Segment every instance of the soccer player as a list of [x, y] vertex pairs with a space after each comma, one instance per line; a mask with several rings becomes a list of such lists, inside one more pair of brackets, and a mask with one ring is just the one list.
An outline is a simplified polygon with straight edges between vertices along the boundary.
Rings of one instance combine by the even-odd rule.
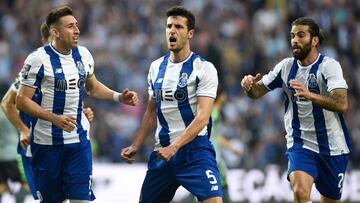
[[348, 109], [347, 92], [348, 87], [343, 77], [341, 66], [335, 59], [325, 56], [318, 51], [318, 47], [324, 38], [319, 27], [313, 19], [302, 17], [293, 21], [290, 33], [293, 57], [284, 59], [279, 63], [266, 75], [261, 79], [259, 72], [256, 76], [246, 75], [241, 82], [242, 86], [248, 96], [255, 99], [276, 88], [283, 88], [285, 97], [285, 110], [284, 121], [286, 130], [288, 167], [288, 178], [291, 184], [295, 201], [304, 203], [309, 201], [313, 182], [321, 195], [320, 201], [323, 203], [340, 202], [345, 172], [348, 164], [348, 155], [351, 151], [349, 134], [344, 121], [343, 113]]
[[211, 111], [216, 95], [218, 83], [217, 73], [214, 66], [190, 50], [190, 41], [194, 35], [195, 17], [191, 12], [180, 6], [176, 6], [169, 9], [166, 14], [167, 18], [166, 27], [166, 38], [167, 46], [170, 52], [152, 63], [148, 74], [149, 94], [150, 98], [140, 128], [132, 145], [123, 149], [121, 153], [122, 159], [129, 163], [134, 161], [134, 156], [152, 127], [157, 123], [157, 129], [155, 135], [156, 141], [154, 150], [150, 156], [147, 173], [141, 189], [140, 202], [147, 203], [170, 202], [179, 186], [183, 186], [204, 203], [217, 203], [222, 202], [222, 192], [219, 172], [217, 168], [214, 149], [209, 139], [211, 127], [209, 123]]
[[[31, 153], [29, 147], [27, 147], [30, 143], [30, 129], [31, 117], [22, 112], [18, 113], [16, 107], [16, 95], [20, 86], [21, 72], [20, 72], [14, 82], [8, 90], [2, 99], [1, 104], [4, 113], [9, 120], [15, 127], [19, 132], [20, 136], [18, 146], [18, 152], [21, 156], [22, 162], [22, 166], [19, 165], [21, 172], [23, 168], [26, 179], [22, 176], [22, 187], [27, 190], [28, 186], [34, 198], [34, 199], [38, 199], [36, 193], [33, 177], [33, 172], [31, 166]], [[41, 43], [44, 45], [51, 41], [51, 36], [48, 28], [45, 22], [40, 25]], [[91, 122], [94, 117], [94, 113], [90, 107], [82, 109], [87, 119]], [[16, 168], [12, 170], [17, 170]]]
[[[94, 74], [94, 63], [93, 58], [89, 51], [83, 46], [78, 46], [78, 42], [80, 33], [77, 22], [70, 7], [65, 6], [51, 10], [46, 19], [46, 23], [53, 38], [51, 42], [43, 47], [38, 48], [27, 57], [22, 72], [21, 84], [16, 99], [16, 105], [20, 110], [33, 117], [31, 131], [32, 139], [31, 144], [32, 160], [37, 194], [41, 202], [59, 203], [68, 198], [71, 203], [87, 203], [95, 198], [92, 191], [92, 165], [91, 146], [89, 140], [89, 122], [84, 116], [82, 110], [83, 94], [85, 90], [92, 96], [100, 99], [120, 101], [129, 105], [136, 105], [138, 101], [137, 93], [126, 89], [121, 93], [111, 90], [97, 80]], [[38, 95], [36, 99], [32, 99], [34, 95]]]

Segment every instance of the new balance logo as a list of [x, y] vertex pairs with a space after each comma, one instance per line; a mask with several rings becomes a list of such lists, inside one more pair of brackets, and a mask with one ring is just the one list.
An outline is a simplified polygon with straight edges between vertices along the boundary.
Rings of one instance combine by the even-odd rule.
[[217, 191], [218, 190], [218, 186], [216, 185], [215, 185], [211, 187], [211, 191]]
[[55, 71], [55, 73], [58, 73], [56, 74], [61, 73], [62, 73], [62, 69], [61, 68], [57, 68]]

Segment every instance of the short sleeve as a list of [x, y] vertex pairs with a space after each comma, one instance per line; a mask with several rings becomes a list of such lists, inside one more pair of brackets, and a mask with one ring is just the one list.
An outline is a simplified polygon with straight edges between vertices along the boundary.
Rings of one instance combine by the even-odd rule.
[[212, 63], [206, 61], [201, 65], [203, 66], [200, 71], [201, 71], [197, 78], [195, 78], [199, 81], [198, 83], [198, 87], [196, 92], [197, 96], [205, 96], [210, 97], [215, 99], [216, 97], [217, 90], [218, 84], [218, 80], [217, 71]]
[[272, 90], [276, 89], [277, 88], [281, 88], [283, 84], [283, 81], [281, 76], [282, 74], [282, 70], [283, 70], [285, 66], [286, 60], [283, 60], [274, 67], [268, 74], [264, 75], [261, 81], [265, 86], [267, 89]]
[[323, 75], [325, 79], [327, 82], [327, 91], [329, 92], [335, 89], [340, 88], [348, 89], [348, 86], [343, 76], [343, 74], [341, 66], [338, 62], [331, 58], [327, 58], [327, 60], [322, 64], [323, 68]]
[[39, 56], [36, 55], [36, 52], [31, 53], [26, 59], [24, 63], [24, 65], [20, 73], [21, 77], [20, 82], [22, 84], [30, 87], [37, 88], [39, 85], [40, 84], [36, 82], [38, 78], [39, 74], [41, 74], [42, 64]]
[[150, 67], [149, 72], [147, 78], [148, 88], [149, 100], [154, 98], [155, 97], [154, 94], [154, 89], [152, 80], [151, 75], [151, 69]]
[[94, 74], [94, 67], [95, 65], [93, 57], [89, 50], [85, 47], [81, 47], [81, 50], [82, 48], [84, 53], [83, 57], [83, 61], [82, 59], [84, 65], [86, 69], [85, 69], [87, 73], [88, 76], [90, 76]]
[[20, 85], [21, 75], [21, 71], [17, 76], [15, 80], [11, 85], [10, 88], [13, 92], [17, 93], [19, 89]]

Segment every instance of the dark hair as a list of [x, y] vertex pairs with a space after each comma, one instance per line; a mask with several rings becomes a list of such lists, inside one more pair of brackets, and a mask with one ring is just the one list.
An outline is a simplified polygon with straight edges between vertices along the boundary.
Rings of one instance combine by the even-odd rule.
[[192, 13], [188, 10], [181, 6], [174, 6], [167, 10], [166, 15], [167, 17], [174, 16], [181, 16], [187, 18], [187, 25], [189, 30], [191, 30], [195, 28], [195, 17], [193, 13]]
[[49, 38], [50, 35], [49, 28], [45, 22], [43, 22], [40, 27], [40, 33], [42, 38], [45, 39]]
[[293, 21], [291, 25], [293, 26], [296, 25], [307, 25], [309, 27], [309, 31], [311, 35], [311, 37], [317, 36], [319, 39], [319, 44], [321, 44], [324, 39], [324, 34], [322, 30], [321, 30], [319, 26], [313, 19], [306, 17], [300, 17]]
[[62, 17], [69, 15], [73, 15], [73, 13], [72, 9], [68, 6], [63, 6], [61, 7], [52, 9], [48, 15], [47, 14], [46, 20], [46, 24], [50, 29], [51, 25], [58, 23], [59, 19]]

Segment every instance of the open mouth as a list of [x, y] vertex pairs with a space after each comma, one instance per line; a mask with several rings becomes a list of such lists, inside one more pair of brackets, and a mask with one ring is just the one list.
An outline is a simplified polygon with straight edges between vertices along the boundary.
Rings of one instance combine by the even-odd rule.
[[175, 43], [177, 41], [175, 37], [170, 37], [169, 40], [170, 43]]

